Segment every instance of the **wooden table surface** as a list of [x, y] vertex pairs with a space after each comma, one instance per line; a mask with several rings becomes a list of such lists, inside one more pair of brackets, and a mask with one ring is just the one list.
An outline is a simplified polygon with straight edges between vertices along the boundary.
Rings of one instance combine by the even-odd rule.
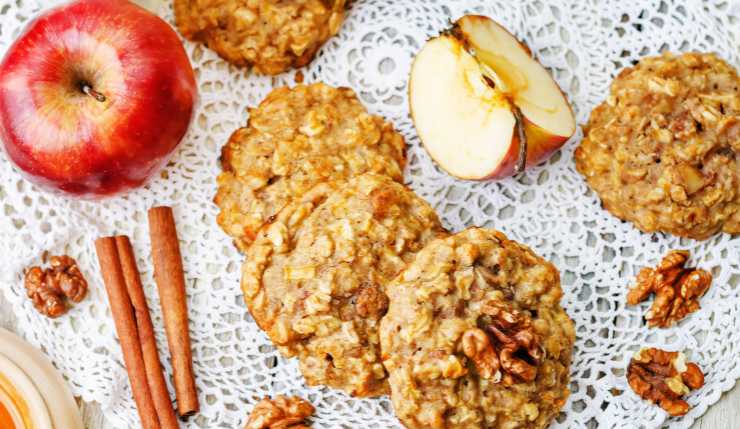
[[[724, 394], [719, 402], [712, 406], [705, 415], [694, 424], [692, 429], [727, 429], [740, 427], [740, 385], [736, 385], [732, 390]], [[104, 420], [98, 404], [94, 403], [80, 403], [86, 427], [89, 429], [123, 429], [121, 428], [115, 428]], [[15, 332], [17, 323], [10, 306], [0, 292], [0, 326]]]

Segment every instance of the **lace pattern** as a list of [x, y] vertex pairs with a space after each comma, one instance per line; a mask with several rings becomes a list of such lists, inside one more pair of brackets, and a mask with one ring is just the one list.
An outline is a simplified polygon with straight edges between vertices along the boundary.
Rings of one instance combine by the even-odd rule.
[[[572, 395], [554, 428], [618, 428], [628, 422], [651, 429], [669, 422], [673, 428], [686, 428], [740, 378], [740, 240], [724, 234], [703, 242], [640, 232], [608, 214], [574, 169], [572, 155], [581, 131], [550, 161], [513, 179], [481, 183], [457, 181], [439, 170], [421, 147], [408, 113], [406, 87], [411, 60], [424, 42], [465, 12], [489, 15], [514, 32], [553, 73], [573, 104], [579, 123], [585, 123], [592, 108], [604, 99], [613, 75], [642, 56], [665, 51], [715, 51], [736, 67], [740, 58], [740, 3], [736, 0], [520, 0], [356, 0], [339, 35], [328, 42], [304, 73], [307, 80], [352, 87], [372, 112], [384, 115], [406, 136], [409, 147], [408, 183], [437, 209], [447, 227], [456, 231], [470, 225], [495, 227], [552, 261], [561, 270], [565, 308], [576, 323], [578, 335], [572, 368]], [[283, 360], [248, 315], [238, 288], [241, 257], [215, 223], [217, 208], [212, 204], [220, 150], [232, 131], [246, 122], [246, 107], [255, 105], [275, 86], [294, 83], [294, 71], [274, 78], [254, 76], [226, 64], [205, 47], [187, 42], [186, 47], [199, 76], [200, 102], [191, 131], [166, 168], [168, 178], [157, 177], [141, 190], [99, 203], [66, 199], [38, 192], [0, 156], [0, 285], [18, 317], [22, 336], [44, 349], [84, 401], [99, 401], [113, 427], [139, 427], [92, 244], [96, 237], [116, 233], [130, 235], [135, 246], [165, 366], [171, 375], [158, 297], [152, 280], [146, 210], [153, 205], [169, 204], [175, 207], [188, 282], [191, 331], [202, 412], [183, 427], [194, 428], [242, 428], [253, 404], [265, 394], [296, 394], [309, 398], [316, 407], [315, 428], [401, 428], [387, 399], [354, 400], [334, 390], [305, 387], [294, 361]], [[625, 302], [626, 286], [642, 266], [655, 264], [669, 249], [690, 248], [696, 264], [713, 272], [714, 284], [701, 302], [702, 309], [670, 330], [647, 329], [641, 318], [649, 304], [627, 308]], [[707, 374], [706, 385], [688, 398], [692, 410], [682, 419], [669, 419], [663, 411], [643, 401], [630, 391], [623, 373], [634, 350], [649, 346], [686, 350]], [[23, 267], [37, 262], [43, 249], [75, 256], [91, 285], [89, 297], [64, 317], [53, 321], [40, 316], [26, 298], [21, 279]], [[31, 17], [57, 0], [0, 0], [0, 54], [5, 50]], [[160, 13], [172, 22], [170, 6], [161, 5]]]

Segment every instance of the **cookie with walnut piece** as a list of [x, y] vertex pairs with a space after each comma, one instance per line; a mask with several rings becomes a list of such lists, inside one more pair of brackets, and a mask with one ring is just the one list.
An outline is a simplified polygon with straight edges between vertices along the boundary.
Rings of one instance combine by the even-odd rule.
[[380, 117], [369, 114], [351, 89], [331, 87], [322, 83], [310, 85], [299, 85], [294, 88], [283, 87], [273, 90], [257, 108], [251, 110], [247, 127], [237, 130], [223, 149], [221, 158], [223, 173], [217, 178], [218, 190], [215, 201], [221, 210], [217, 218], [219, 224], [234, 240], [238, 248], [244, 252], [262, 226], [295, 198], [301, 196], [317, 184], [329, 180], [347, 179], [366, 172], [384, 174], [401, 183], [405, 164], [405, 145], [403, 137], [387, 122]]
[[498, 231], [472, 228], [454, 235], [436, 240], [427, 245], [398, 277], [387, 286], [390, 305], [380, 330], [383, 361], [390, 375], [391, 397], [397, 415], [408, 429], [500, 429], [517, 427], [544, 428], [556, 417], [568, 397], [569, 368], [575, 336], [573, 323], [560, 305], [562, 293], [557, 269], [526, 247], [508, 239]]
[[575, 153], [576, 168], [586, 179], [589, 185], [601, 198], [604, 208], [621, 219], [629, 221], [645, 232], [661, 231], [696, 239], [705, 239], [720, 231], [732, 234], [740, 234], [740, 80], [734, 68], [713, 54], [688, 53], [677, 55], [667, 53], [658, 57], [643, 58], [635, 67], [624, 69], [613, 82], [610, 94], [606, 101], [594, 109], [584, 130], [585, 136]]
[[434, 210], [411, 190], [385, 176], [366, 174], [347, 181], [324, 182], [280, 212], [272, 223], [265, 226], [250, 248], [243, 267], [242, 288], [250, 313], [286, 357], [298, 357], [302, 373], [309, 385], [327, 385], [355, 396], [377, 396], [388, 392], [387, 375], [380, 358], [378, 331], [379, 324], [387, 309], [386, 283], [393, 279], [425, 244], [444, 233]]
[[174, 10], [178, 28], [185, 37], [191, 40], [204, 42], [224, 59], [237, 66], [246, 66], [261, 74], [274, 75], [308, 64], [326, 41], [337, 33], [344, 19], [345, 0], [174, 0]]

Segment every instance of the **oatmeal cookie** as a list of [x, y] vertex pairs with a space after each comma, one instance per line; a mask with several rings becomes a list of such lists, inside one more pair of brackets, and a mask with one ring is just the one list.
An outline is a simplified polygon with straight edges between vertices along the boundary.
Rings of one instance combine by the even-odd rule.
[[246, 66], [261, 74], [276, 75], [289, 69], [305, 66], [312, 60], [321, 46], [331, 37], [337, 33], [344, 19], [346, 0], [174, 0], [174, 8], [177, 25], [181, 33], [190, 40], [204, 42], [226, 60], [238, 66]]
[[332, 179], [344, 179], [366, 172], [384, 174], [399, 182], [403, 181], [403, 169], [405, 165], [405, 145], [403, 137], [395, 131], [391, 125], [380, 117], [369, 114], [351, 89], [331, 87], [321, 83], [310, 85], [299, 85], [292, 89], [286, 87], [273, 90], [258, 107], [251, 110], [247, 127], [236, 131], [222, 150], [222, 173], [218, 178], [218, 190], [215, 200], [221, 211], [217, 219], [224, 231], [232, 237], [240, 250], [246, 250], [263, 224], [294, 198], [302, 195], [318, 183]]
[[620, 219], [631, 221], [644, 232], [661, 231], [696, 239], [705, 239], [719, 231], [734, 234], [740, 233], [740, 83], [735, 69], [713, 54], [687, 53], [678, 56], [670, 54], [642, 59], [635, 67], [624, 69], [613, 82], [610, 95], [606, 101], [594, 109], [584, 130], [585, 137], [575, 153], [576, 167], [600, 197], [605, 208]]
[[408, 429], [471, 429], [544, 428], [555, 418], [568, 397], [569, 368], [575, 336], [573, 323], [560, 305], [562, 293], [557, 269], [526, 247], [508, 239], [499, 231], [471, 228], [460, 233], [433, 241], [418, 253], [414, 261], [386, 287], [390, 305], [380, 329], [382, 359], [390, 375], [391, 396], [396, 413]]
[[378, 326], [387, 309], [385, 286], [413, 257], [428, 242], [444, 233], [433, 209], [410, 190], [383, 175], [365, 174], [346, 181], [324, 182], [281, 211], [272, 223], [264, 227], [250, 248], [243, 267], [242, 289], [251, 314], [284, 355], [299, 358], [302, 373], [309, 385], [324, 384], [356, 396], [374, 396], [387, 393], [387, 375], [380, 360]]

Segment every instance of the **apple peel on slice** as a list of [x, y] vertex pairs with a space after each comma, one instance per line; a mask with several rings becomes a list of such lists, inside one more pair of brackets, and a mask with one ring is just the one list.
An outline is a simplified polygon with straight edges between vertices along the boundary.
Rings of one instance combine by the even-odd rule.
[[412, 67], [409, 88], [410, 108], [413, 120], [423, 144], [433, 159], [447, 172], [458, 178], [476, 180], [503, 178], [520, 172], [527, 166], [542, 162], [563, 145], [575, 132], [576, 124], [570, 105], [560, 89], [544, 67], [535, 60], [528, 49], [503, 27], [487, 17], [469, 15], [458, 20], [451, 29], [428, 42], [417, 56]]

